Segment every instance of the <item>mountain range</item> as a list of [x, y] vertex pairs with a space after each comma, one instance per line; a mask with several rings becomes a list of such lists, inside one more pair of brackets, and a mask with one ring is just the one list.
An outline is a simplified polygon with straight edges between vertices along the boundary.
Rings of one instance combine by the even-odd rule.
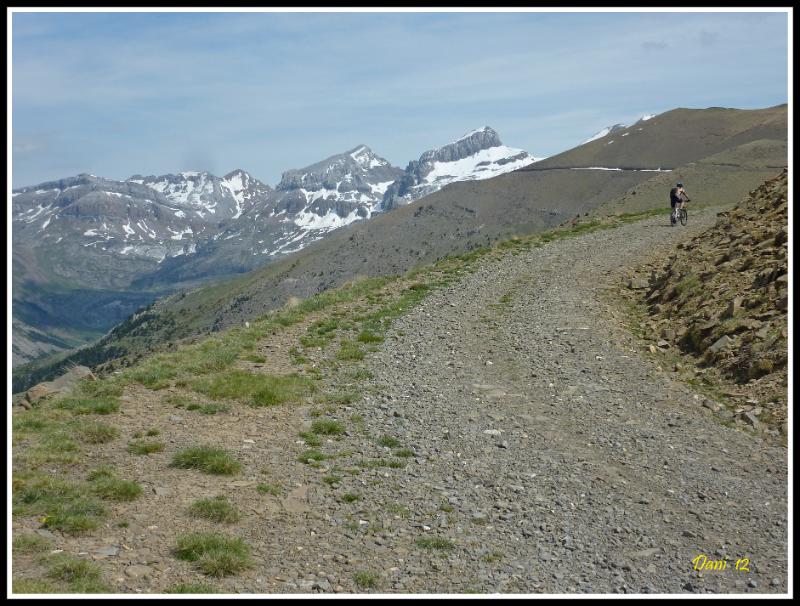
[[220, 177], [201, 170], [154, 176], [134, 175], [122, 182], [86, 174], [13, 190], [13, 360], [14, 366], [47, 354], [92, 342], [135, 310], [170, 292], [210, 279], [245, 272], [302, 249], [336, 229], [396, 208], [457, 181], [485, 179], [526, 165], [536, 160], [524, 151], [504, 146], [494, 130], [484, 126], [445, 146], [427, 151], [404, 172], [363, 144], [300, 169], [286, 171], [274, 189], [240, 168]]

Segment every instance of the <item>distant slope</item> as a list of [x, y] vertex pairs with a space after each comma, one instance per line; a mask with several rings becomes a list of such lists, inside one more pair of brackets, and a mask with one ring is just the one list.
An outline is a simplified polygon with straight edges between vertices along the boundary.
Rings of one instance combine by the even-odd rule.
[[772, 108], [757, 110], [747, 110], [716, 108], [704, 109], [677, 109], [660, 114], [644, 122], [640, 121], [626, 129], [621, 129], [612, 136], [599, 139], [545, 159], [521, 170], [542, 170], [557, 167], [604, 167], [666, 169], [688, 164], [743, 144], [759, 140], [786, 141], [788, 128], [787, 105], [783, 104]]
[[[93, 347], [74, 354], [69, 360], [88, 364], [115, 357], [121, 350], [135, 354], [174, 340], [235, 325], [284, 304], [291, 297], [303, 298], [360, 276], [396, 274], [447, 255], [486, 245], [500, 239], [539, 232], [570, 218], [602, 209], [606, 212], [630, 212], [652, 208], [667, 208], [666, 198], [670, 183], [683, 174], [694, 201], [733, 204], [776, 171], [759, 166], [778, 160], [786, 140], [787, 106], [763, 110], [674, 110], [644, 123], [654, 123], [660, 135], [650, 140], [650, 157], [643, 159], [658, 166], [678, 166], [673, 172], [656, 173], [637, 170], [573, 170], [616, 162], [633, 164], [642, 142], [631, 145], [634, 149], [611, 160], [601, 139], [561, 155], [492, 179], [455, 183], [416, 202], [378, 216], [368, 222], [348, 226], [294, 254], [240, 277], [159, 301], [144, 314], [130, 319]], [[687, 120], [698, 129], [726, 134], [712, 146], [696, 142], [689, 146], [684, 136]], [[708, 150], [715, 158], [738, 157], [747, 165], [736, 166], [704, 160], [696, 149]], [[16, 385], [23, 385], [26, 369], [22, 368]], [[671, 141], [669, 134], [674, 127], [678, 141]], [[707, 114], [710, 127], [700, 118]], [[568, 161], [576, 165], [558, 168]], [[662, 149], [664, 162], [657, 154]]]

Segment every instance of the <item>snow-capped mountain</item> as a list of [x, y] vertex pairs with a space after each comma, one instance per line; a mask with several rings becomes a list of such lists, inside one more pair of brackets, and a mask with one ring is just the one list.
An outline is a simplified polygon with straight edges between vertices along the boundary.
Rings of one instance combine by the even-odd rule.
[[208, 232], [209, 223], [191, 213], [191, 205], [171, 201], [157, 191], [136, 182], [121, 182], [85, 174], [12, 191], [13, 240], [16, 245], [38, 248], [58, 245], [71, 250], [76, 272], [80, 271], [81, 257], [94, 252], [107, 258], [108, 253], [160, 262], [165, 258], [192, 252], [194, 239]]
[[427, 151], [420, 156], [419, 160], [410, 162], [404, 173], [387, 191], [383, 199], [382, 210], [388, 210], [408, 203], [439, 190], [445, 186], [456, 181], [479, 180], [486, 179], [524, 167], [543, 158], [535, 158], [523, 150], [508, 147], [502, 144], [498, 135], [492, 128], [485, 126], [468, 133], [456, 141], [442, 147]]
[[[631, 125], [620, 123], [614, 125], [605, 127], [583, 142], [582, 145], [602, 138], [610, 134], [612, 134], [630, 127]], [[651, 119], [651, 118], [655, 117], [655, 114], [645, 114], [638, 120], [634, 124]]]
[[284, 172], [272, 198], [272, 217], [280, 218], [284, 233], [277, 241], [278, 246], [269, 254], [275, 254], [301, 248], [309, 242], [320, 238], [327, 232], [358, 220], [367, 219], [379, 209], [385, 192], [394, 181], [402, 174], [402, 170], [393, 166], [365, 145], [359, 145], [351, 150], [328, 158], [304, 168]]
[[369, 219], [380, 207], [385, 191], [402, 174], [402, 170], [393, 166], [365, 145], [359, 146], [303, 168], [285, 171], [276, 189], [244, 210], [240, 217], [226, 222], [218, 233], [198, 244], [196, 254], [185, 258], [168, 260], [153, 279], [162, 281], [172, 279], [187, 279], [219, 272], [224, 273], [246, 271], [273, 259], [299, 250], [334, 230], [359, 220]]
[[168, 199], [190, 210], [190, 213], [208, 221], [219, 222], [228, 219], [238, 218], [242, 213], [271, 192], [271, 188], [257, 180], [241, 169], [237, 169], [221, 179], [207, 172], [187, 171], [159, 176], [148, 176], [134, 175], [126, 181], [145, 185], [162, 194]]

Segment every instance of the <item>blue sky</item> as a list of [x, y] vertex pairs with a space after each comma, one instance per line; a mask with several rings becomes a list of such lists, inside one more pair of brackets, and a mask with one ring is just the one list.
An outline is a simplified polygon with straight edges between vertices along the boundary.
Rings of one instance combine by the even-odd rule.
[[492, 125], [506, 145], [522, 148], [537, 156], [548, 156], [573, 147], [608, 125], [679, 107], [764, 108], [789, 101], [787, 13], [131, 13], [13, 13], [12, 18], [13, 187], [18, 187], [87, 172], [115, 179], [193, 169], [223, 174], [240, 167], [273, 187], [283, 171], [304, 166], [364, 143], [400, 168], [429, 148], [441, 146], [480, 126]]

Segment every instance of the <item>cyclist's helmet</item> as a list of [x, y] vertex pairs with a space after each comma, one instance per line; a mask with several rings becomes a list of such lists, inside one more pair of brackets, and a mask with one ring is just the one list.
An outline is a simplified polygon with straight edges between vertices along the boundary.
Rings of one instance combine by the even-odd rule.
[[677, 185], [677, 187], [683, 187], [684, 185], [682, 182], [678, 182]]

